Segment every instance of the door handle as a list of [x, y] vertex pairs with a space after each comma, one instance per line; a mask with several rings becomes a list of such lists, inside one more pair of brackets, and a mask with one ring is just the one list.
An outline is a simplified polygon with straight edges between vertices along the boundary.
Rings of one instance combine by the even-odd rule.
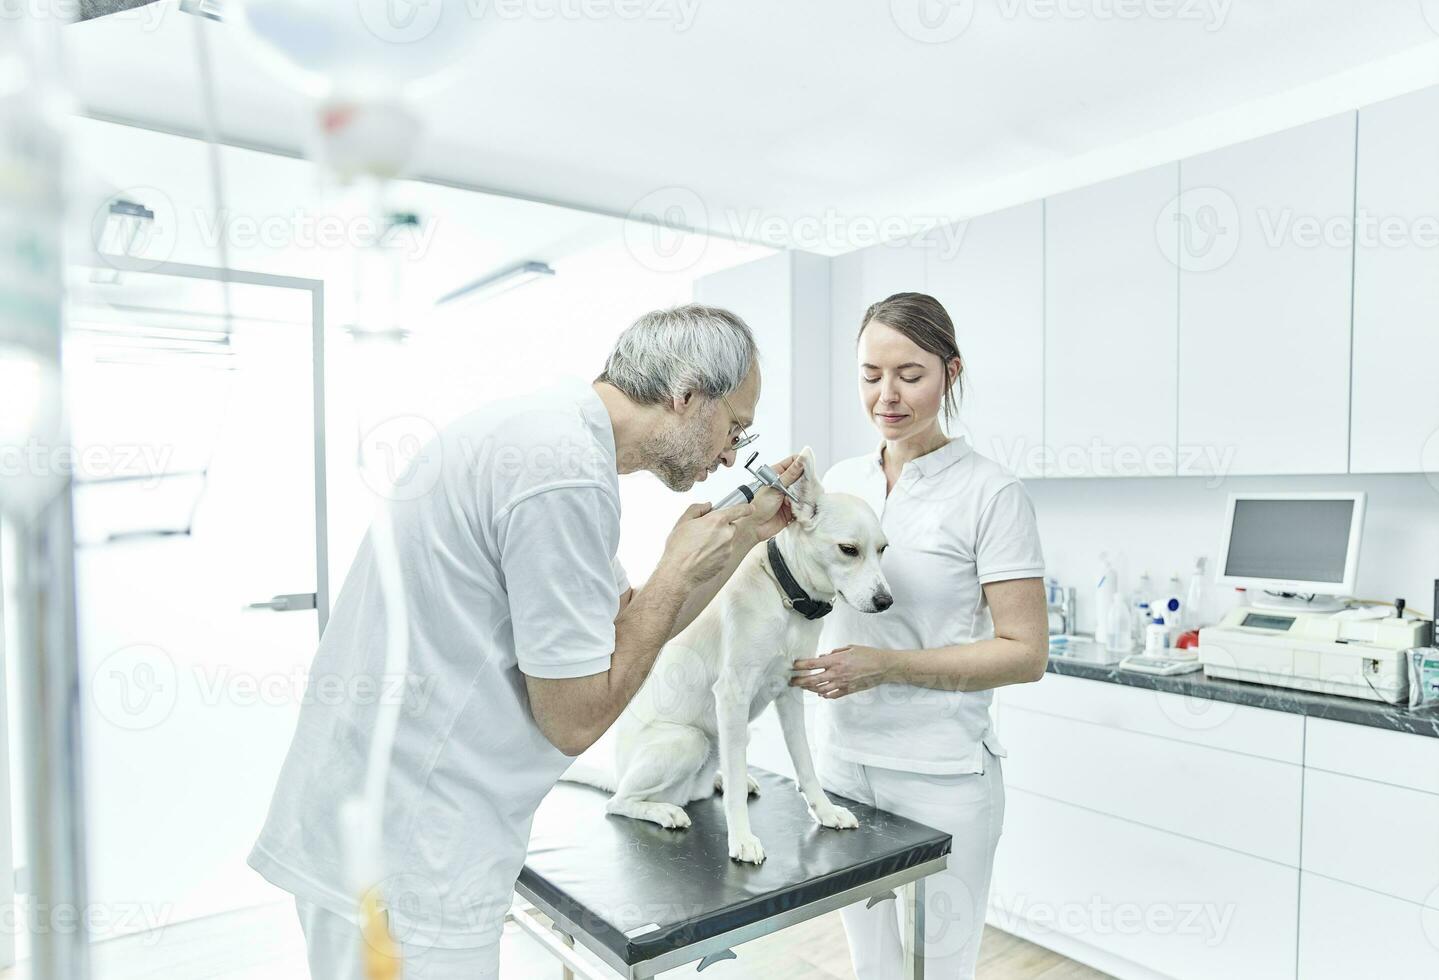
[[243, 608], [250, 610], [258, 610], [265, 609], [283, 612], [294, 611], [313, 610], [317, 608], [317, 593], [301, 593], [299, 594], [287, 594], [277, 595], [267, 601], [252, 603]]

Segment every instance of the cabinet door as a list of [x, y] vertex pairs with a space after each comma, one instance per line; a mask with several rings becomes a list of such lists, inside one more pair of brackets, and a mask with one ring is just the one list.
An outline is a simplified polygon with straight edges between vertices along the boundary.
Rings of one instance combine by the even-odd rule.
[[1297, 975], [1305, 980], [1353, 980], [1360, 977], [1418, 978], [1439, 976], [1439, 906], [1413, 904], [1314, 874], [1302, 873]]
[[1045, 945], [1068, 945], [1068, 954], [1120, 976], [1205, 980], [1240, 978], [1259, 980], [1295, 976], [1299, 870], [1061, 802], [1018, 788], [1007, 789], [1004, 828], [994, 863], [988, 921], [1004, 931], [1025, 935]]
[[1042, 476], [1044, 355], [1043, 348], [1043, 203], [1038, 201], [969, 220], [952, 234], [932, 238], [933, 247], [927, 250], [927, 290], [941, 302], [953, 319], [964, 364], [965, 391], [958, 420], [950, 425], [951, 434], [964, 434], [978, 451], [1023, 477]]
[[[1010, 755], [1005, 764], [1006, 788], [1024, 790], [1242, 853], [1297, 867], [1300, 855], [1299, 826], [1302, 774], [1299, 766], [1094, 724], [1088, 724], [1012, 707], [1005, 719], [1004, 739]], [[1147, 773], [1143, 782], [1133, 779], [1136, 771]], [[1140, 692], [1126, 691], [1134, 700], [1142, 699]]]
[[1347, 472], [1348, 459], [1350, 316], [1355, 133], [1355, 113], [1348, 113], [1187, 160], [1180, 165], [1182, 193], [1176, 218], [1177, 249], [1181, 267], [1179, 349], [1179, 443], [1181, 471], [1218, 475]]
[[1439, 115], [1439, 88], [1433, 88], [1363, 109], [1359, 115], [1357, 168], [1351, 441], [1350, 472], [1390, 472], [1439, 471], [1439, 384], [1434, 383], [1439, 364], [1439, 128], [1432, 124]]
[[1155, 232], [1178, 193], [1178, 164], [1171, 164], [1052, 197], [1045, 202], [1046, 323], [1044, 361], [1046, 476], [1154, 476], [1175, 474], [1178, 270], [1162, 248]]
[[835, 258], [831, 267], [832, 382], [831, 386], [832, 430], [834, 461], [869, 452], [878, 444], [880, 437], [859, 405], [856, 341], [861, 319], [868, 306], [896, 292], [926, 290], [926, 241], [879, 244]]

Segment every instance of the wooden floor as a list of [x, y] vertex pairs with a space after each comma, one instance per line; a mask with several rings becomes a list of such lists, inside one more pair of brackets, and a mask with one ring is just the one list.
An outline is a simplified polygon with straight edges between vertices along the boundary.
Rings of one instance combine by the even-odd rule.
[[[172, 926], [156, 933], [143, 933], [95, 945], [93, 980], [309, 980], [302, 937], [291, 905], [274, 905]], [[768, 980], [779, 976], [792, 980], [853, 980], [844, 932], [837, 912], [741, 946], [738, 959], [718, 963], [704, 971], [704, 980]], [[986, 926], [977, 976], [986, 980], [1102, 980], [1107, 976], [1052, 952]], [[503, 943], [502, 980], [560, 980], [558, 963], [513, 924], [508, 925]], [[695, 977], [694, 964], [661, 974], [663, 978]], [[26, 980], [24, 965], [14, 970], [0, 972], [0, 980]]]

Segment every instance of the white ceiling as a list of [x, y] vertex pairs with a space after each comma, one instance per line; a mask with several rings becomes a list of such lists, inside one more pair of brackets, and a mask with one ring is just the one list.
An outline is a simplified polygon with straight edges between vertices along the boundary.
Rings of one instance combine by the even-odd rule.
[[[736, 238], [838, 253], [945, 218], [963, 217], [1275, 130], [1439, 81], [1439, 0], [719, 0], [510, 0], [515, 16], [495, 17], [505, 0], [466, 0], [486, 13], [457, 81], [421, 105], [429, 133], [410, 170], [424, 177], [620, 215], [670, 207], [673, 220]], [[192, 18], [166, 4], [66, 28], [78, 103], [89, 114], [183, 132], [202, 131]], [[230, 26], [205, 21], [220, 95], [220, 128], [227, 141], [301, 152], [310, 132], [308, 103], [262, 67]], [[968, 24], [957, 37], [936, 44], [917, 16], [923, 11], [942, 35]]]

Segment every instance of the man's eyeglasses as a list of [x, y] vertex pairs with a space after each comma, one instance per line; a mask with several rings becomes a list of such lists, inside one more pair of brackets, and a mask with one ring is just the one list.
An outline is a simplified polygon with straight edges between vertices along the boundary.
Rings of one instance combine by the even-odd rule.
[[749, 434], [739, 420], [725, 396], [721, 395], [721, 400], [731, 417], [732, 423], [730, 430], [731, 451], [737, 451], [753, 443], [758, 437], [758, 433]]

